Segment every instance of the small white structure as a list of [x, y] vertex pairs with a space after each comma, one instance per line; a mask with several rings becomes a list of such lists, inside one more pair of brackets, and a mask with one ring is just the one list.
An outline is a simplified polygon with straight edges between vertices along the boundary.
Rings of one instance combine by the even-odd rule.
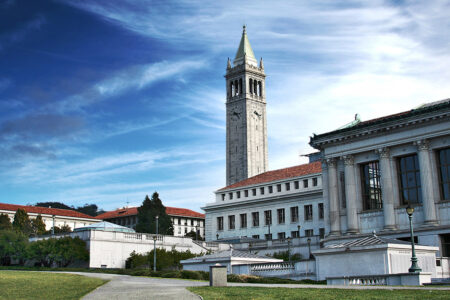
[[[183, 266], [183, 270], [202, 271], [209, 272], [210, 266], [214, 266], [218, 263], [223, 266], [227, 266], [227, 274], [248, 274], [248, 265], [254, 264], [269, 263], [279, 263], [284, 261], [282, 260], [268, 257], [255, 254], [248, 252], [230, 249], [230, 250], [219, 251], [215, 253], [180, 261]], [[245, 267], [246, 271], [244, 272], [240, 272], [240, 266]]]
[[[411, 265], [411, 246], [409, 242], [383, 238], [374, 235], [340, 244], [329, 245], [321, 249], [313, 251], [316, 261], [316, 275], [318, 280], [322, 280], [333, 278], [335, 282], [342, 284], [344, 279], [354, 278], [355, 282], [363, 282], [366, 280], [373, 280], [372, 284], [389, 284], [390, 280], [387, 277], [397, 277], [401, 274], [406, 273]], [[436, 253], [439, 247], [416, 245], [416, 255], [418, 259], [418, 264], [429, 280], [437, 277], [436, 262]], [[400, 281], [392, 281], [400, 284], [404, 281], [409, 279], [399, 279]]]
[[[90, 255], [89, 268], [125, 268], [125, 263], [127, 259], [133, 251], [139, 254], [143, 254], [152, 251], [154, 247], [154, 237], [156, 240], [156, 247], [160, 249], [183, 251], [189, 251], [195, 254], [205, 253], [208, 251], [215, 251], [229, 249], [227, 244], [210, 243], [199, 241], [194, 241], [190, 238], [179, 237], [139, 233], [135, 233], [133, 229], [107, 222], [102, 222], [94, 225], [76, 229], [76, 231], [71, 233], [55, 236], [57, 238], [67, 236], [78, 237], [85, 241]], [[52, 236], [31, 238], [30, 241], [42, 239], [52, 238]]]

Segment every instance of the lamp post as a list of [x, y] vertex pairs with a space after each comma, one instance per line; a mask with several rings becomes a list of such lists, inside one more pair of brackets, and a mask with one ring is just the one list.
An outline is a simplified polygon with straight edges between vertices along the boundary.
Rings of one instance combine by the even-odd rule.
[[154, 264], [153, 269], [156, 273], [156, 243], [158, 232], [158, 222], [159, 216], [156, 216], [156, 233], [153, 237], [154, 243]]
[[299, 225], [297, 226], [298, 232], [298, 238], [300, 238], [300, 233], [301, 225]]
[[288, 246], [288, 259], [289, 263], [291, 261], [290, 246], [291, 241], [291, 237], [289, 237], [287, 238]]
[[406, 213], [408, 214], [410, 226], [410, 236], [411, 240], [412, 254], [411, 261], [412, 263], [410, 269], [409, 267], [409, 271], [410, 273], [421, 272], [422, 270], [417, 264], [417, 258], [415, 252], [414, 237], [413, 232], [412, 217], [414, 212], [414, 208], [409, 205], [408, 206], [406, 209]]
[[310, 249], [311, 245], [311, 238], [308, 237], [307, 241], [308, 247], [309, 259], [311, 259], [311, 247]]

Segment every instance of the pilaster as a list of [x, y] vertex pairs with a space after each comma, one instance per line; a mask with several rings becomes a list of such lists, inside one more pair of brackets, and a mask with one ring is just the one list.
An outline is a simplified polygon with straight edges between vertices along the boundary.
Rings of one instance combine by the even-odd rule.
[[334, 235], [336, 236], [341, 235], [340, 222], [339, 208], [338, 195], [338, 178], [337, 173], [336, 158], [330, 158], [326, 161], [328, 168], [328, 190], [330, 206], [330, 235]]
[[351, 155], [343, 156], [344, 165], [345, 187], [346, 202], [347, 218], [347, 234], [355, 234], [359, 232], [358, 219], [357, 212], [356, 193], [355, 170], [354, 157]]
[[393, 194], [393, 179], [391, 168], [390, 153], [389, 148], [381, 148], [376, 150], [376, 152], [379, 156], [379, 160], [381, 175], [381, 184], [382, 198], [384, 218], [384, 230], [393, 230], [396, 228], [395, 223], [394, 199]]

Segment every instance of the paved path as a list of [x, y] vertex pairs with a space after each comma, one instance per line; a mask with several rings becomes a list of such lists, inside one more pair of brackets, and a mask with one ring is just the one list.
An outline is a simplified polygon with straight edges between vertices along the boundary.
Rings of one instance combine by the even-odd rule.
[[[209, 282], [187, 280], [143, 277], [112, 274], [73, 272], [63, 272], [66, 273], [77, 274], [92, 277], [100, 278], [110, 280], [108, 283], [98, 288], [83, 298], [84, 300], [103, 299], [113, 300], [118, 299], [173, 299], [180, 300], [189, 299], [200, 299], [200, 297], [188, 291], [185, 287], [194, 286], [208, 286]], [[391, 286], [334, 286], [318, 285], [296, 284], [259, 284], [237, 283], [228, 283], [229, 286], [275, 287], [294, 288], [321, 288], [356, 289], [386, 289], [390, 290], [397, 289], [417, 289], [424, 290], [431, 289], [450, 290], [450, 287], [443, 287], [439, 288], [431, 287], [413, 287]]]
[[197, 300], [202, 299], [185, 288], [191, 286], [205, 286], [209, 284], [207, 282], [171, 279], [166, 279], [143, 277], [111, 274], [95, 273], [70, 272], [70, 273], [110, 280], [110, 281], [82, 298], [83, 300], [106, 299], [110, 300], [123, 299], [164, 299], [189, 300], [193, 299]]

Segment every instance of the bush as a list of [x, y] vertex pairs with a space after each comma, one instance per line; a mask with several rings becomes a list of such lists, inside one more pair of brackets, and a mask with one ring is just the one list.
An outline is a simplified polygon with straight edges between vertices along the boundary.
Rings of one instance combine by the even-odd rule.
[[296, 261], [301, 259], [302, 258], [301, 254], [297, 253], [291, 254], [289, 258], [289, 251], [281, 251], [279, 252], [274, 252], [272, 255], [268, 254], [268, 256], [270, 256], [274, 258], [281, 259], [284, 261]]
[[242, 275], [231, 274], [227, 275], [227, 282], [253, 283], [257, 283], [280, 284], [326, 284], [326, 281], [316, 281], [308, 279], [300, 280], [301, 281], [296, 280], [288, 279], [273, 277], [263, 277], [248, 275]]
[[[164, 249], [156, 249], [157, 263], [157, 270], [178, 270], [182, 268], [179, 260], [183, 260], [198, 256], [198, 255], [191, 253], [189, 250], [184, 252], [177, 251], [174, 249], [168, 251]], [[153, 255], [153, 250], [144, 254], [138, 254], [133, 251], [130, 256], [126, 261], [126, 268], [130, 269], [137, 268], [147, 268], [153, 270], [153, 264], [154, 260]]]
[[27, 256], [28, 243], [28, 239], [23, 233], [13, 230], [5, 230], [0, 232], [0, 265], [10, 265], [15, 262], [19, 263], [21, 265], [23, 264]]

